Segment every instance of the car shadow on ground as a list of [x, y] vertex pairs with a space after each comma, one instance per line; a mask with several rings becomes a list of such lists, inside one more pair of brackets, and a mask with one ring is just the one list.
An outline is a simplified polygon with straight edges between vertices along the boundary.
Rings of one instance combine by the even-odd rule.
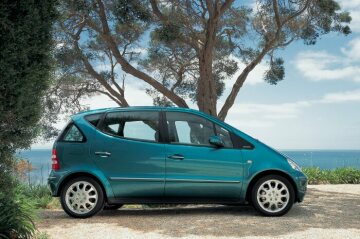
[[277, 236], [291, 232], [297, 231], [301, 231], [307, 228], [341, 228], [345, 229], [350, 228], [360, 228], [359, 224], [360, 218], [360, 195], [320, 191], [315, 189], [310, 189], [303, 203], [299, 204], [295, 204], [291, 211], [283, 217], [264, 217], [258, 214], [252, 207], [248, 206], [194, 205], [181, 207], [165, 208], [129, 209], [121, 209], [113, 211], [103, 211], [96, 216], [91, 218], [79, 220], [68, 217], [63, 211], [57, 210], [49, 210], [42, 212], [41, 218], [40, 227], [50, 227], [53, 225], [64, 225], [64, 227], [70, 227], [74, 224], [81, 223], [91, 224], [100, 223], [111, 223], [121, 227], [145, 233], [148, 232], [156, 232], [168, 236], [204, 235], [221, 236]]

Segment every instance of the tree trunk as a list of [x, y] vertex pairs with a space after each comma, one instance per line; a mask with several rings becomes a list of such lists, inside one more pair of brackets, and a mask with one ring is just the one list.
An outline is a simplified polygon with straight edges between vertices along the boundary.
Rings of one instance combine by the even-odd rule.
[[216, 117], [217, 115], [217, 110], [216, 103], [217, 101], [216, 84], [213, 78], [213, 66], [212, 68], [213, 60], [213, 50], [214, 52], [216, 34], [217, 20], [210, 18], [207, 23], [206, 33], [206, 37], [204, 45], [199, 52], [199, 69], [200, 77], [198, 81], [197, 102], [199, 110]]

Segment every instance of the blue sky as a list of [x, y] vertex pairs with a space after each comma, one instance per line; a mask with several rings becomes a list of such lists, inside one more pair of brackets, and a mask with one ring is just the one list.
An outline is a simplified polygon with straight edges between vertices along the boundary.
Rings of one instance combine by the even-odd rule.
[[[347, 37], [336, 34], [327, 35], [322, 37], [315, 46], [306, 46], [299, 42], [294, 43], [278, 54], [284, 58], [286, 74], [285, 80], [274, 86], [268, 84], [262, 81], [262, 76], [267, 64], [261, 63], [251, 74], [239, 94], [233, 107], [228, 114], [226, 121], [241, 130], [278, 149], [360, 149], [360, 0], [341, 0], [340, 3], [344, 9], [350, 11], [353, 19], [351, 26], [353, 33]], [[127, 98], [131, 105], [151, 105], [152, 101], [144, 92], [145, 86], [138, 80], [129, 78], [131, 83], [126, 85], [126, 92]], [[117, 106], [104, 96], [97, 96], [83, 102], [93, 108]], [[52, 142], [34, 144], [33, 148], [51, 147]], [[226, 93], [230, 88], [233, 80], [228, 80]], [[62, 127], [65, 122], [60, 122], [57, 126]], [[224, 97], [220, 99], [219, 105], [224, 101]]]

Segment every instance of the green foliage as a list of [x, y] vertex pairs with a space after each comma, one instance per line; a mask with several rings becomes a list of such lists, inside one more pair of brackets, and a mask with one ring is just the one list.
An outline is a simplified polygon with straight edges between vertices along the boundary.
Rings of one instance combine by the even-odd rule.
[[353, 168], [339, 168], [331, 170], [321, 170], [320, 168], [316, 167], [312, 167], [310, 168], [304, 168], [302, 169], [305, 174], [308, 178], [309, 182], [307, 183], [312, 184], [359, 184], [360, 182], [360, 170]]
[[132, 23], [138, 21], [140, 21], [147, 22], [151, 20], [151, 14], [150, 14], [147, 2], [142, 0], [118, 0], [114, 2], [114, 14], [119, 22], [119, 23], [123, 24], [128, 23]]
[[21, 1], [3, 0], [0, 5], [0, 40], [1, 44], [0, 61], [0, 151], [5, 149], [12, 150], [29, 146], [33, 138], [39, 133], [39, 121], [43, 109], [42, 104], [42, 98], [49, 86], [51, 64], [50, 57], [50, 51], [52, 43], [51, 29], [53, 20], [56, 15], [54, 5], [56, 0], [42, 1]]
[[156, 28], [152, 34], [153, 39], [156, 41], [158, 41], [168, 43], [176, 41], [176, 39], [178, 39], [181, 34], [179, 26], [176, 25], [178, 24], [163, 24]]
[[0, 56], [0, 180], [0, 237], [21, 238], [32, 238], [36, 229], [34, 223], [35, 216], [34, 206], [22, 192], [22, 188], [17, 181], [13, 179], [15, 160], [12, 156], [17, 149], [28, 148], [40, 131], [41, 125], [40, 121], [43, 111], [43, 104], [46, 91], [50, 85], [51, 59], [50, 54], [52, 46], [52, 27], [53, 21], [56, 16], [55, 6], [56, 0], [41, 1], [11, 0], [3, 0], [0, 4], [0, 41], [1, 45]]
[[21, 187], [17, 186], [17, 182], [13, 179], [10, 173], [2, 173], [1, 182], [2, 183], [0, 193], [0, 238], [4, 237], [7, 238], [32, 238], [36, 230], [34, 222], [35, 218], [35, 213], [34, 206], [31, 202], [26, 196], [22, 194]]
[[276, 58], [275, 60], [271, 60], [270, 65], [270, 69], [267, 71], [266, 71], [264, 79], [265, 81], [272, 85], [276, 85], [279, 81], [283, 80], [285, 75], [284, 60], [281, 58]]

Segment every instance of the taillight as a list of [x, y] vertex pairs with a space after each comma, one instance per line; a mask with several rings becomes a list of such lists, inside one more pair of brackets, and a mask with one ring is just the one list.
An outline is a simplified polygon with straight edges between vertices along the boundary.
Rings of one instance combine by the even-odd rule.
[[52, 152], [52, 169], [55, 170], [59, 170], [60, 168], [59, 159], [58, 161], [57, 153], [56, 149], [53, 149]]

